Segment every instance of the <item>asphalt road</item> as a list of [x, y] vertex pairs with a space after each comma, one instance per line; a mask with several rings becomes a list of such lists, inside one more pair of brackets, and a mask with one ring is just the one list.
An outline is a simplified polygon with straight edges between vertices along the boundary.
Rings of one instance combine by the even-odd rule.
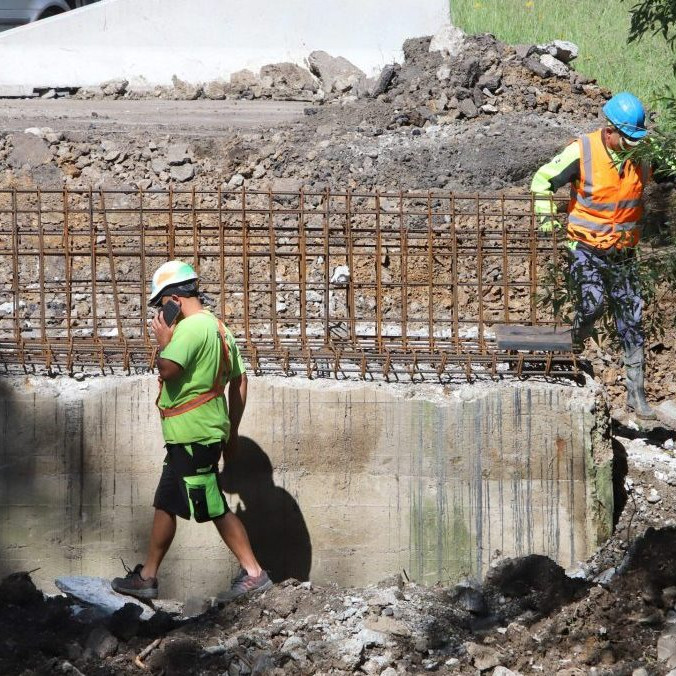
[[300, 102], [259, 100], [215, 101], [208, 100], [180, 101], [155, 99], [133, 100], [88, 100], [54, 99], [50, 100], [34, 99], [0, 99], [0, 132], [11, 132], [22, 131], [29, 127], [51, 127], [59, 131], [78, 131], [95, 130], [99, 132], [161, 131], [165, 130], [173, 135], [185, 134], [192, 136], [236, 129], [267, 128], [289, 123], [302, 118], [304, 108], [311, 104]]

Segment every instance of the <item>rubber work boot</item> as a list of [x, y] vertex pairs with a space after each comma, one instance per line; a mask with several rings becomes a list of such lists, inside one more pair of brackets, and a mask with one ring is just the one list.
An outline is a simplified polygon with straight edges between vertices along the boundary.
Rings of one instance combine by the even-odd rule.
[[629, 408], [633, 409], [637, 417], [641, 419], [654, 420], [657, 416], [655, 412], [650, 406], [645, 398], [644, 381], [644, 357], [643, 346], [637, 347], [625, 350], [626, 385], [627, 395], [627, 404]]
[[241, 569], [236, 577], [232, 580], [231, 587], [229, 591], [218, 594], [217, 599], [218, 602], [229, 602], [241, 596], [257, 592], [261, 592], [270, 588], [273, 584], [266, 571], [262, 571], [260, 575], [256, 577], [249, 575], [246, 570]]
[[128, 574], [124, 577], [114, 578], [111, 583], [112, 589], [118, 593], [136, 597], [140, 599], [150, 600], [158, 598], [158, 585], [157, 578], [153, 577], [143, 578], [140, 573], [143, 568], [143, 564], [139, 564], [132, 570], [127, 567], [123, 561], [123, 565]]

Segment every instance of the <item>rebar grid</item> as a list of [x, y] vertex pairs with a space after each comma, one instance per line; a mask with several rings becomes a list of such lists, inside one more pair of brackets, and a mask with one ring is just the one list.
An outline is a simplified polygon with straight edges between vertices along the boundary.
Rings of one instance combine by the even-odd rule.
[[214, 299], [214, 310], [228, 323], [239, 340], [244, 355], [256, 372], [305, 373], [308, 377], [356, 372], [362, 377], [435, 376], [576, 373], [575, 356], [569, 353], [513, 353], [497, 350], [493, 334], [497, 324], [554, 325], [557, 319], [537, 306], [536, 297], [545, 282], [545, 267], [558, 264], [561, 241], [537, 232], [531, 195], [468, 195], [436, 192], [414, 193], [228, 191], [60, 191], [12, 189], [0, 191], [0, 363], [25, 369], [44, 367], [72, 372], [75, 368], [95, 366], [106, 372], [119, 365], [128, 370], [152, 367], [156, 351], [148, 327], [152, 312], [147, 303], [149, 282], [157, 266], [171, 258], [189, 261], [200, 274], [202, 290]]

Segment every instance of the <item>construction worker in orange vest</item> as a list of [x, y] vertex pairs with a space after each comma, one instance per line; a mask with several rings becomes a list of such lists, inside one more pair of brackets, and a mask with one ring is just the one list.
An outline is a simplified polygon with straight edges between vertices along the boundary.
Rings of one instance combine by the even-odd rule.
[[[569, 145], [551, 161], [537, 171], [531, 183], [531, 190], [539, 198], [549, 197], [563, 185], [571, 183], [571, 196], [568, 207], [567, 239], [570, 256], [570, 273], [580, 295], [573, 327], [575, 338], [580, 342], [592, 334], [595, 320], [602, 315], [607, 302], [613, 314], [618, 334], [623, 344], [626, 373], [627, 404], [639, 418], [653, 419], [657, 416], [646, 400], [644, 386], [644, 336], [641, 324], [643, 303], [641, 298], [636, 268], [635, 248], [640, 239], [641, 229], [639, 223], [643, 210], [642, 200], [644, 188], [651, 175], [650, 165], [627, 158], [627, 151], [639, 144], [646, 136], [645, 110], [640, 100], [629, 92], [622, 92], [610, 98], [602, 108], [608, 123], [602, 128], [581, 137]], [[536, 199], [535, 210], [540, 216], [540, 229], [545, 233], [561, 226], [555, 215], [556, 208], [551, 199]]]
[[[154, 498], [154, 518], [145, 563], [127, 570], [127, 576], [113, 579], [111, 586], [116, 592], [144, 599], [153, 599], [158, 597], [158, 569], [174, 538], [177, 518], [194, 519], [198, 522], [212, 521], [223, 541], [238, 559], [240, 569], [229, 590], [218, 597], [226, 601], [271, 587], [272, 582], [255, 557], [243, 523], [229, 508], [218, 482], [218, 467], [222, 452], [232, 452], [237, 445], [238, 427], [246, 405], [247, 381], [244, 364], [232, 332], [202, 305], [198, 287], [198, 277], [191, 265], [174, 259], [161, 265], [153, 276], [149, 305], [162, 308], [153, 320], [151, 327], [159, 348], [157, 365], [160, 376], [160, 392], [157, 399], [166, 451], [163, 469]], [[224, 395], [226, 384], [228, 388], [227, 403]]]

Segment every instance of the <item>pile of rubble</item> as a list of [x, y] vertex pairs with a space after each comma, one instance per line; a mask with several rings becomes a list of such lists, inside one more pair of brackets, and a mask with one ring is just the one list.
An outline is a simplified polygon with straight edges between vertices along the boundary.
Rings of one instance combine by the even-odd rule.
[[[264, 66], [257, 75], [246, 69], [232, 74], [228, 81], [216, 80], [206, 83], [188, 83], [174, 76], [172, 86], [135, 87], [126, 80], [110, 80], [94, 88], [83, 88], [77, 92], [76, 98], [87, 99], [118, 98], [135, 99], [153, 97], [178, 100], [212, 99], [257, 99], [262, 98], [316, 102], [343, 102], [358, 99], [378, 99], [393, 103], [397, 108], [425, 106], [429, 115], [448, 113], [452, 119], [517, 110], [537, 109], [552, 112], [574, 112], [576, 106], [570, 95], [584, 93], [588, 98], [588, 112], [593, 113], [601, 98], [593, 80], [576, 72], [570, 64], [578, 56], [578, 48], [572, 43], [558, 40], [548, 44], [508, 46], [489, 35], [466, 36], [460, 29], [447, 25], [432, 37], [407, 40], [403, 45], [404, 63], [386, 65], [377, 78], [371, 78], [345, 58], [333, 56], [323, 51], [313, 51], [307, 58], [307, 69], [293, 63], [277, 63]], [[417, 124], [421, 119], [415, 115], [410, 124]], [[420, 111], [423, 122], [432, 119]], [[541, 88], [542, 81], [548, 81], [546, 87]]]
[[650, 529], [617, 561], [617, 569], [593, 579], [568, 575], [550, 559], [535, 555], [497, 562], [482, 582], [467, 580], [452, 587], [425, 588], [396, 577], [365, 588], [343, 589], [289, 580], [260, 595], [223, 605], [191, 602], [181, 608], [168, 602], [147, 621], [140, 621], [140, 606], [130, 603], [108, 616], [96, 607], [84, 607], [69, 597], [45, 597], [34, 587], [27, 573], [12, 574], [0, 583], [0, 626], [4, 635], [0, 648], [0, 670], [6, 674], [132, 674], [145, 667], [152, 673], [173, 674], [378, 674], [385, 676], [416, 673], [462, 674], [481, 673], [497, 676], [542, 673], [560, 676], [661, 675], [676, 667], [676, 575], [669, 564], [676, 553], [674, 528]]

